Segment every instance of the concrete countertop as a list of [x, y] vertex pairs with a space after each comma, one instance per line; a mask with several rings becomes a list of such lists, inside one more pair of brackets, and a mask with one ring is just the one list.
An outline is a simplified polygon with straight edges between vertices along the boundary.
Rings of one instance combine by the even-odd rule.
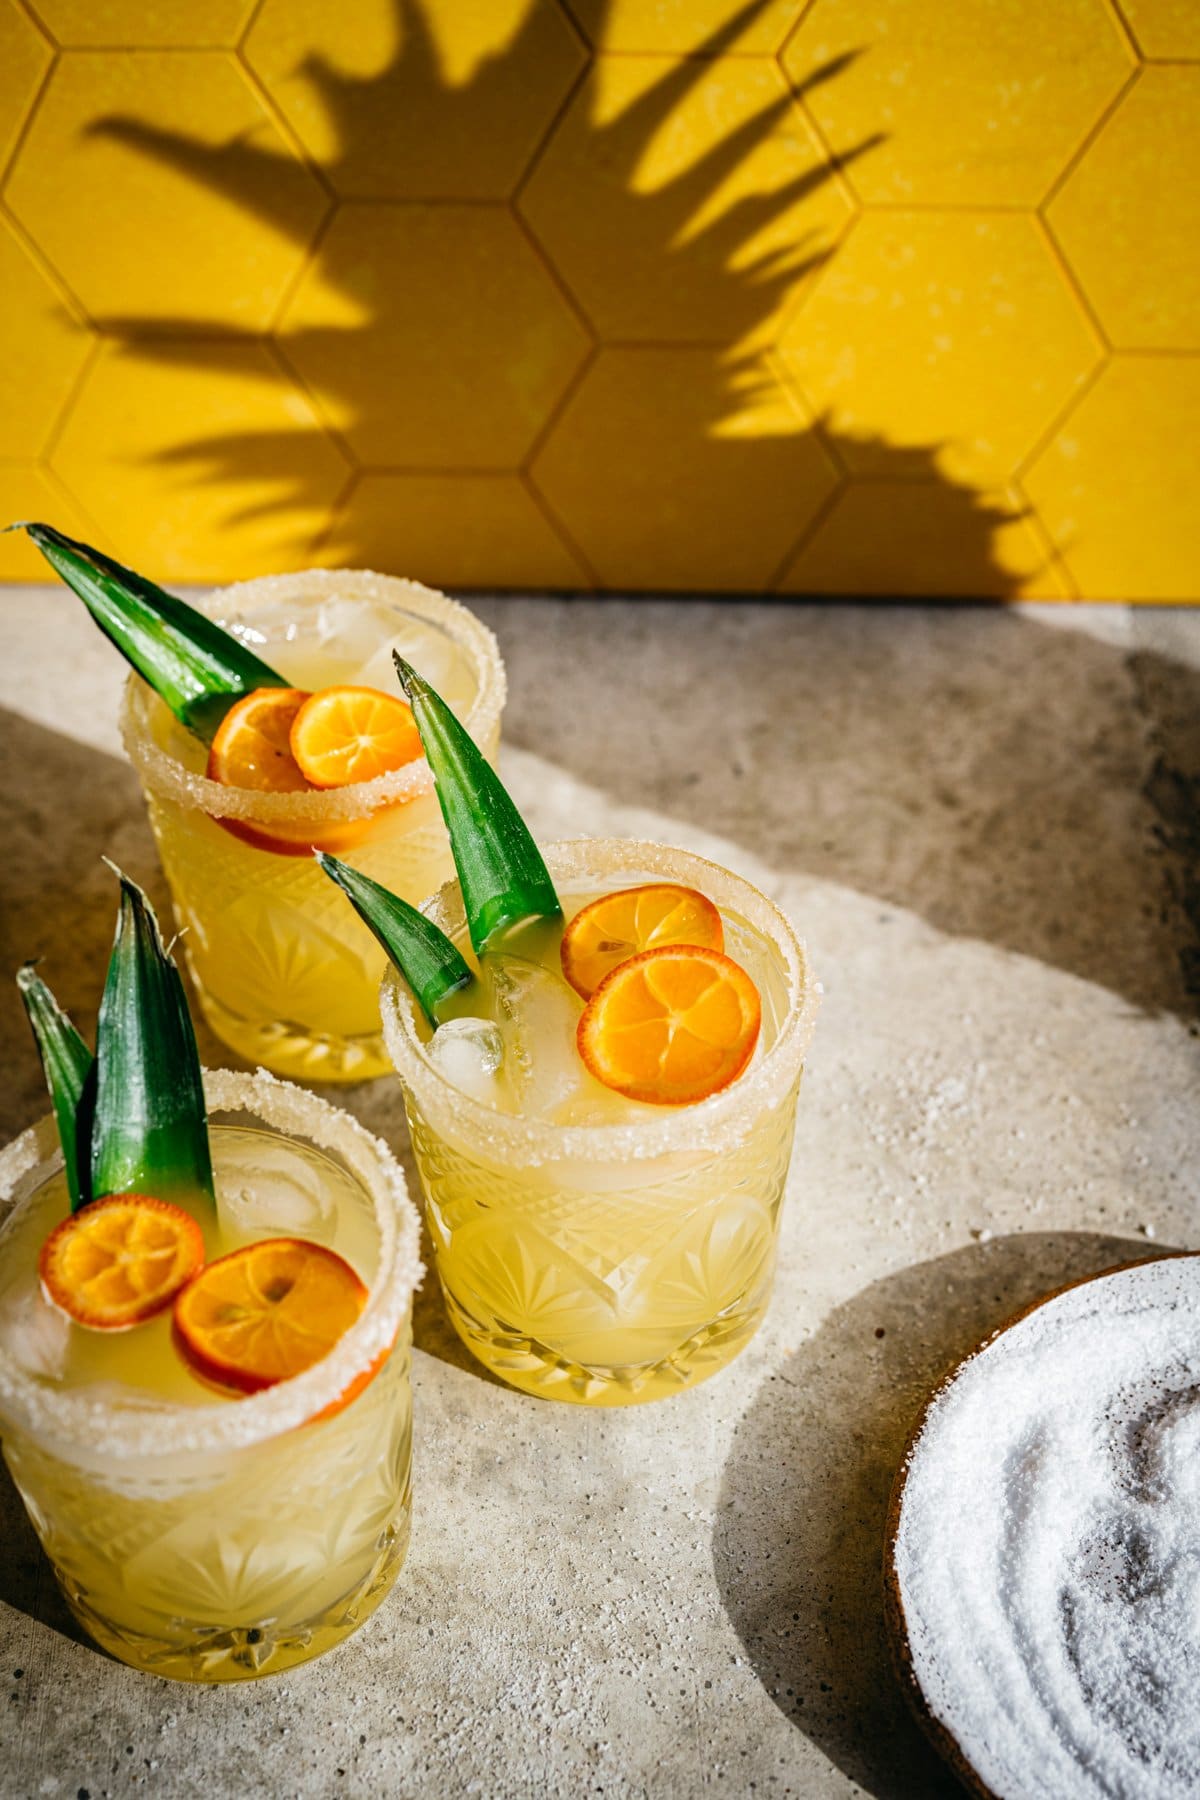
[[[192, 1688], [134, 1674], [85, 1643], [65, 1612], [6, 1477], [0, 1559], [0, 1790], [5, 1796], [470, 1795], [516, 1800], [534, 1796], [927, 1796], [958, 1791], [914, 1730], [888, 1673], [880, 1625], [878, 1556], [886, 1494], [911, 1418], [940, 1369], [1020, 1304], [1067, 1279], [1170, 1246], [1197, 1246], [1196, 1006], [1200, 985], [1200, 614], [1118, 608], [929, 608], [504, 599], [472, 601], [497, 632], [510, 669], [506, 775], [539, 834], [636, 833], [695, 847], [757, 880], [787, 908], [807, 938], [827, 993], [801, 1101], [776, 1295], [766, 1325], [741, 1360], [708, 1385], [664, 1404], [612, 1413], [541, 1404], [484, 1379], [443, 1324], [433, 1286], [417, 1305], [415, 1538], [397, 1589], [364, 1629], [332, 1656], [256, 1686]], [[90, 1029], [114, 913], [108, 851], [166, 903], [136, 785], [116, 742], [120, 659], [60, 589], [0, 591], [4, 969], [39, 951], [58, 994]], [[3, 1139], [46, 1110], [36, 1061], [12, 988], [0, 988]], [[387, 1080], [343, 1094], [370, 1127], [403, 1142], [397, 1087]], [[206, 1061], [230, 1057], [205, 1037]]]

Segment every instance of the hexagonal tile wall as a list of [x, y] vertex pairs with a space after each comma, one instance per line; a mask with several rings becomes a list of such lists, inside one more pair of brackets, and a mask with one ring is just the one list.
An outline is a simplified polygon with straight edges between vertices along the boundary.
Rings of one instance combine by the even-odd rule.
[[[105, 549], [111, 548], [95, 521], [87, 517], [45, 467], [32, 464], [21, 465], [0, 463], [0, 520], [51, 519], [69, 534], [89, 541]], [[46, 564], [39, 551], [23, 532], [0, 533], [0, 581], [43, 582], [46, 578]]]
[[726, 52], [775, 54], [803, 9], [806, 0], [766, 0], [760, 7], [731, 6], [728, 0], [657, 0], [650, 6], [643, 0], [570, 0], [572, 12], [593, 47], [624, 52], [657, 52], [677, 55]]
[[887, 212], [865, 214], [793, 319], [783, 338], [781, 354], [813, 406], [827, 412], [843, 458], [851, 471], [884, 475], [896, 448], [935, 446], [940, 470], [953, 480], [989, 484], [1007, 481], [1100, 359], [1099, 345], [1033, 219], [1014, 214]]
[[[54, 472], [120, 548], [165, 580], [227, 580], [271, 571], [311, 547], [348, 483], [350, 467], [321, 427], [309, 401], [285, 380], [267, 348], [258, 344], [162, 341], [155, 347], [106, 344], [89, 372], [51, 459]], [[240, 470], [236, 489], [224, 485], [231, 461]]]
[[6, 164], [18, 140], [27, 117], [53, 59], [53, 47], [34, 25], [29, 16], [14, 0], [0, 0], [0, 68], [3, 72], [3, 105], [0, 109], [0, 169]]
[[[0, 373], [0, 486], [13, 513], [44, 512], [167, 580], [214, 579], [317, 561], [384, 564], [437, 585], [956, 595], [1200, 599], [1190, 415], [1200, 331], [1200, 2], [1191, 0], [459, 0], [0, 0], [0, 324], [19, 349]], [[0, 539], [0, 577], [41, 571], [21, 543]]]
[[385, 569], [404, 569], [415, 579], [475, 589], [498, 585], [511, 588], [572, 589], [591, 584], [587, 570], [572, 556], [521, 478], [514, 474], [367, 474], [358, 478], [333, 523], [330, 542], [322, 547], [339, 559]]
[[245, 55], [308, 151], [342, 197], [501, 199], [513, 191], [587, 57], [580, 39], [556, 5], [522, 0], [461, 0], [440, 10], [436, 30], [421, 5], [381, 5], [378, 0], [344, 0], [334, 9], [324, 0], [265, 0], [245, 40]]
[[367, 465], [433, 469], [505, 469], [521, 461], [587, 354], [587, 334], [507, 210], [489, 206], [379, 205], [363, 202], [343, 206], [286, 311], [280, 344], [358, 460]]
[[162, 0], [150, 6], [145, 0], [35, 0], [31, 8], [61, 47], [234, 47], [254, 10], [254, 0]]
[[43, 451], [48, 435], [68, 399], [91, 347], [89, 335], [57, 286], [8, 221], [0, 215], [0, 341], [10, 348], [0, 361], [0, 457], [16, 459]]
[[723, 392], [711, 352], [701, 349], [612, 348], [602, 351], [562, 413], [532, 466], [532, 478], [604, 585], [703, 591], [754, 590], [765, 585], [814, 513], [836, 486], [836, 473], [799, 403], [764, 369], [736, 377], [727, 372]]
[[519, 198], [519, 208], [600, 335], [611, 340], [746, 344], [767, 339], [803, 274], [825, 257], [851, 219], [851, 205], [810, 124], [791, 100], [776, 63], [763, 59], [741, 58], [689, 62], [649, 56], [600, 56], [569, 107]]
[[1200, 69], [1199, 65], [1146, 67], [1076, 165], [1046, 213], [1050, 226], [1113, 344], [1120, 348], [1200, 350]]
[[946, 482], [914, 480], [858, 481], [840, 491], [785, 571], [778, 588], [782, 593], [891, 594], [902, 596], [1064, 598], [1068, 595], [1059, 567], [1020, 496], [1010, 490], [991, 495]]
[[1195, 600], [1197, 593], [1196, 538], [1200, 461], [1195, 425], [1200, 399], [1200, 358], [1128, 355], [1114, 357], [1028, 471], [1024, 484], [1082, 594], [1099, 599]]
[[1200, 58], [1200, 10], [1192, 0], [1121, 0], [1121, 9], [1143, 55], [1149, 58]]
[[[289, 147], [234, 59], [221, 52], [101, 51], [72, 53], [58, 60], [5, 193], [12, 210], [94, 318], [137, 321], [139, 329], [168, 327], [183, 317], [193, 330], [202, 319], [226, 329], [265, 331], [328, 205], [327, 197]], [[215, 178], [204, 184], [194, 177], [206, 149]], [[181, 132], [196, 146], [190, 159], [177, 150]]]
[[852, 174], [853, 186], [866, 203], [1035, 206], [1133, 70], [1133, 51], [1104, 0], [1037, 0], [1036, 4], [1000, 4], [992, 0], [813, 0], [783, 54], [784, 67], [795, 84], [804, 84], [833, 57], [849, 62], [839, 79], [823, 83], [810, 97], [814, 116], [837, 153], [870, 132], [885, 134], [881, 149]]

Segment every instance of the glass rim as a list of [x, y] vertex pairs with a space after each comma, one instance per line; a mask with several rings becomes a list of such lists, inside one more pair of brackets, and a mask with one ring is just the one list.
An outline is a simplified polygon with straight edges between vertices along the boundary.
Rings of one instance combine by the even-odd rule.
[[[798, 1079], [812, 1036], [822, 993], [803, 942], [782, 910], [744, 877], [697, 854], [649, 840], [584, 838], [556, 841], [540, 847], [555, 881], [597, 871], [681, 880], [698, 887], [718, 905], [736, 913], [768, 940], [781, 959], [788, 988], [788, 1009], [776, 1039], [759, 1062], [725, 1090], [693, 1105], [661, 1108], [652, 1116], [602, 1125], [564, 1125], [502, 1113], [454, 1086], [430, 1059], [417, 1031], [417, 1007], [405, 982], [390, 965], [381, 984], [380, 1003], [385, 1042], [399, 1078], [435, 1131], [443, 1120], [451, 1141], [461, 1142], [465, 1134], [482, 1142], [493, 1155], [531, 1164], [570, 1160], [606, 1163], [696, 1149], [720, 1153], [743, 1137], [747, 1121], [782, 1104]], [[450, 880], [419, 909], [446, 929], [461, 928], [463, 914], [457, 880]]]
[[[125, 685], [119, 725], [125, 749], [145, 786], [161, 797], [213, 818], [238, 818], [266, 823], [319, 823], [361, 818], [379, 808], [434, 791], [433, 778], [424, 757], [374, 779], [333, 789], [275, 793], [222, 784], [187, 769], [156, 742], [151, 725], [151, 707], [158, 697], [142, 678], [131, 671]], [[485, 741], [498, 724], [506, 696], [506, 676], [495, 635], [470, 609], [438, 591], [411, 580], [363, 570], [316, 570], [259, 577], [215, 590], [192, 603], [221, 624], [262, 597], [297, 598], [334, 592], [352, 582], [359, 596], [409, 612], [442, 627], [474, 664], [479, 688], [462, 724], [477, 741]]]
[[[303, 1373], [246, 1398], [188, 1405], [175, 1402], [122, 1404], [90, 1396], [87, 1389], [54, 1390], [22, 1370], [0, 1345], [0, 1435], [11, 1426], [69, 1459], [76, 1449], [122, 1461], [161, 1455], [188, 1455], [243, 1449], [279, 1436], [310, 1420], [334, 1400], [394, 1341], [421, 1277], [420, 1224], [400, 1166], [388, 1146], [340, 1107], [266, 1072], [204, 1071], [205, 1097], [210, 1112], [245, 1112], [284, 1135], [301, 1139], [338, 1157], [371, 1195], [380, 1239], [379, 1264], [365, 1309], [325, 1358]], [[49, 1114], [0, 1151], [0, 1218], [7, 1217], [23, 1179], [37, 1171], [48, 1177], [62, 1161], [54, 1119]]]

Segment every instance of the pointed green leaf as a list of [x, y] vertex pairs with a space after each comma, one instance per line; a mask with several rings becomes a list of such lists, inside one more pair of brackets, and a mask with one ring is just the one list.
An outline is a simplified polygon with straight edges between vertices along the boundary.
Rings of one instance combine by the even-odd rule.
[[198, 1190], [214, 1198], [206, 1112], [198, 1054], [180, 973], [162, 942], [155, 914], [143, 892], [118, 870], [121, 887], [120, 911], [97, 1025], [97, 1087], [91, 1158], [91, 1185], [94, 1196], [134, 1190], [165, 1198]]
[[547, 868], [528, 829], [499, 778], [443, 699], [397, 654], [394, 659], [401, 684], [412, 710], [435, 782], [461, 886], [471, 940], [477, 953], [482, 955], [494, 933], [525, 918], [557, 915], [562, 910]]
[[258, 687], [290, 685], [238, 639], [196, 609], [98, 551], [42, 523], [24, 522], [6, 529], [24, 529], [54, 569], [87, 606], [94, 620], [185, 726], [208, 742], [235, 700]]
[[316, 860], [327, 875], [342, 889], [392, 962], [406, 979], [432, 1028], [437, 1028], [436, 1007], [451, 993], [462, 990], [476, 977], [450, 938], [418, 910], [374, 880], [327, 853], [316, 852]]
[[95, 1091], [93, 1054], [31, 962], [23, 966], [16, 979], [40, 1056], [57, 1123], [72, 1211], [76, 1211], [90, 1200], [90, 1149], [91, 1117]]

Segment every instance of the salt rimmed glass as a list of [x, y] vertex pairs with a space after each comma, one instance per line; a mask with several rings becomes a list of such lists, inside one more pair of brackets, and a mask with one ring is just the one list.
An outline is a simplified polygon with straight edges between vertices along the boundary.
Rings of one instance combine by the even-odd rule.
[[[322, 1154], [329, 1177], [362, 1215], [366, 1260], [373, 1264], [366, 1307], [328, 1356], [303, 1374], [245, 1399], [175, 1403], [113, 1383], [61, 1386], [19, 1353], [20, 1287], [10, 1282], [0, 1329], [0, 1429], [4, 1457], [72, 1611], [97, 1642], [128, 1664], [175, 1679], [224, 1682], [272, 1674], [326, 1652], [359, 1626], [385, 1596], [403, 1564], [409, 1536], [411, 1416], [410, 1380], [411, 1300], [420, 1275], [419, 1223], [400, 1170], [387, 1148], [340, 1109], [271, 1076], [216, 1072], [204, 1077], [215, 1150], [222, 1131], [250, 1123], [276, 1161]], [[16, 1235], [47, 1182], [61, 1177], [62, 1160], [53, 1119], [45, 1119], [0, 1154], [0, 1270]], [[323, 1417], [374, 1364], [378, 1371], [349, 1403]]]
[[[802, 943], [781, 911], [747, 881], [695, 855], [643, 841], [578, 840], [551, 845], [543, 853], [569, 914], [573, 899], [663, 879], [698, 888], [719, 906], [725, 922], [727, 952], [747, 968], [763, 996], [763, 1028], [759, 1052], [747, 1072], [727, 1090], [688, 1107], [643, 1109], [619, 1124], [562, 1125], [501, 1112], [450, 1083], [427, 1051], [428, 1034], [404, 982], [389, 973], [380, 992], [385, 1038], [400, 1079], [444, 1298], [451, 1323], [472, 1353], [503, 1379], [532, 1393], [585, 1404], [621, 1405], [654, 1399], [705, 1380], [738, 1355], [761, 1321], [772, 1287], [780, 1209], [791, 1152], [796, 1101], [819, 996]], [[458, 884], [450, 882], [423, 909], [454, 938], [465, 934]]]
[[[339, 849], [335, 833], [349, 821], [369, 819], [364, 836], [342, 850], [356, 866], [416, 904], [454, 872], [430, 771], [424, 759], [372, 781], [320, 792], [270, 793], [220, 784], [205, 777], [206, 753], [138, 676], [129, 677], [122, 716], [122, 737], [141, 782], [200, 1008], [217, 1036], [249, 1060], [280, 1073], [312, 1080], [352, 1081], [382, 1074], [389, 1066], [380, 1035], [376, 994], [385, 963], [381, 949], [307, 853], [289, 854], [258, 847], [218, 822], [267, 834], [301, 824]], [[393, 643], [442, 692], [491, 761], [496, 757], [506, 680], [494, 637], [466, 608], [416, 583], [363, 572], [312, 571], [249, 581], [217, 592], [197, 604], [243, 640], [303, 689], [352, 681], [399, 693], [389, 654]]]

